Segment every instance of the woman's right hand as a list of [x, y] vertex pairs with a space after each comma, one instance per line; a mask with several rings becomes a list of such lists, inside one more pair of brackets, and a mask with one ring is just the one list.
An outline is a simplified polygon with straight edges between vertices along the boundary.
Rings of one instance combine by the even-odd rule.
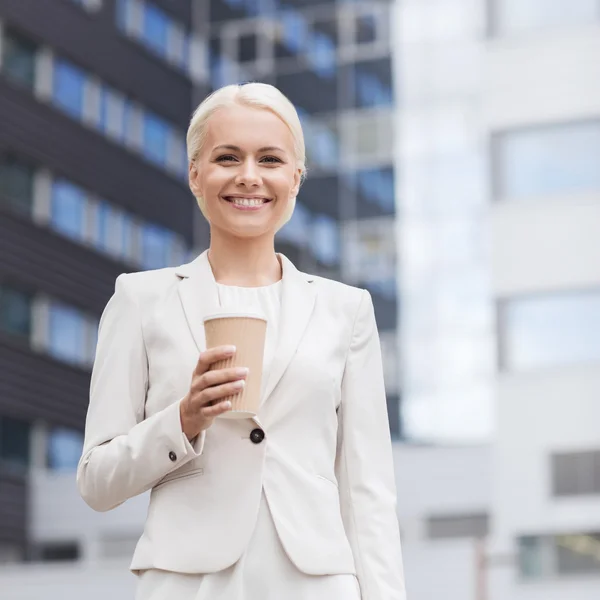
[[212, 364], [229, 358], [235, 354], [235, 348], [231, 346], [218, 346], [201, 353], [193, 374], [189, 392], [180, 404], [180, 416], [183, 432], [191, 442], [201, 431], [210, 427], [216, 417], [231, 410], [231, 402], [222, 400], [223, 398], [237, 394], [244, 386], [248, 372], [248, 368], [236, 367], [223, 369], [209, 370]]

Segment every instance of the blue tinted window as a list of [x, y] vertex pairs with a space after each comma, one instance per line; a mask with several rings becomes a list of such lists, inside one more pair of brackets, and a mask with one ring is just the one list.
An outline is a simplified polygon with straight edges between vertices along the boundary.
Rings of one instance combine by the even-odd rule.
[[85, 233], [85, 210], [86, 200], [84, 191], [80, 188], [65, 180], [59, 179], [53, 182], [52, 192], [50, 224], [54, 229], [67, 236], [77, 240], [83, 240]]
[[84, 92], [86, 77], [86, 73], [71, 63], [63, 59], [59, 59], [55, 61], [54, 70], [53, 97], [55, 103], [62, 109], [71, 115], [77, 118], [82, 118], [84, 99]]
[[289, 8], [281, 13], [280, 17], [283, 28], [283, 43], [290, 51], [299, 53], [305, 48], [308, 30], [306, 20], [300, 12]]
[[78, 310], [68, 306], [53, 302], [50, 307], [49, 316], [49, 353], [53, 356], [68, 363], [81, 364], [87, 362], [87, 353], [85, 334], [85, 320], [83, 314]]
[[111, 242], [111, 208], [109, 204], [105, 202], [100, 202], [97, 209], [96, 220], [96, 230], [95, 241], [98, 247], [105, 252], [109, 252], [111, 247], [110, 240]]
[[143, 139], [143, 149], [145, 156], [153, 162], [162, 166], [166, 163], [169, 133], [170, 127], [166, 122], [152, 113], [146, 112], [144, 116]]
[[357, 78], [356, 82], [358, 97], [358, 102], [359, 106], [372, 107], [385, 106], [389, 106], [393, 103], [392, 91], [389, 86], [381, 82], [378, 77], [372, 74], [357, 71]]
[[321, 128], [315, 134], [313, 140], [314, 146], [313, 150], [315, 154], [316, 159], [321, 167], [328, 168], [335, 168], [338, 163], [338, 146], [336, 137], [331, 131], [325, 128]]
[[311, 213], [302, 202], [297, 201], [295, 207], [291, 220], [278, 232], [278, 239], [282, 241], [288, 241], [298, 246], [304, 246], [308, 243], [310, 234], [310, 224], [312, 217]]
[[155, 5], [146, 2], [144, 7], [143, 16], [143, 32], [142, 30], [143, 39], [147, 45], [159, 54], [163, 56], [167, 54], [168, 44], [168, 32], [170, 24], [170, 20], [167, 14]]
[[154, 269], [166, 267], [169, 262], [169, 256], [173, 237], [170, 232], [158, 226], [148, 224], [143, 227], [142, 236], [142, 264], [144, 269]]
[[508, 132], [498, 137], [497, 144], [499, 191], [502, 198], [534, 197], [600, 190], [600, 122], [586, 122]]
[[318, 215], [313, 220], [311, 225], [312, 233], [311, 247], [316, 258], [322, 263], [329, 266], [336, 265], [339, 261], [340, 247], [339, 232], [337, 222], [332, 218], [325, 215]]
[[335, 75], [336, 63], [336, 48], [334, 42], [326, 35], [320, 32], [315, 32], [310, 42], [309, 55], [309, 59], [315, 70], [320, 75], [326, 77], [332, 77]]
[[51, 470], [58, 471], [75, 471], [83, 450], [83, 436], [80, 432], [68, 429], [58, 428], [50, 431], [48, 438], [47, 455], [48, 466]]
[[375, 169], [373, 170], [365, 170], [358, 172], [358, 184], [360, 193], [369, 201], [380, 206], [385, 211], [390, 213], [395, 210], [395, 196], [393, 171], [390, 169]]

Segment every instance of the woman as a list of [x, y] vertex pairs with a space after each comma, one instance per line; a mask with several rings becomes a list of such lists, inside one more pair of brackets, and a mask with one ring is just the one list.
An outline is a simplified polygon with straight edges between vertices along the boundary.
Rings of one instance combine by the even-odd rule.
[[[290, 219], [306, 166], [302, 129], [295, 108], [278, 90], [264, 83], [224, 87], [207, 98], [194, 113], [187, 136], [190, 187], [211, 227], [210, 248], [191, 263], [180, 267], [120, 276], [102, 318], [92, 380], [84, 449], [77, 473], [80, 494], [93, 509], [107, 511], [140, 493], [152, 490], [144, 532], [136, 548], [131, 567], [138, 576], [137, 600], [401, 600], [405, 599], [392, 460], [379, 344], [372, 303], [368, 292], [299, 272], [285, 256], [274, 253], [275, 232]], [[216, 418], [232, 408], [225, 399], [244, 385], [246, 370], [208, 368], [236, 350], [230, 347], [205, 349], [203, 317], [222, 307], [262, 310], [268, 320], [261, 406], [258, 418], [237, 420]]]

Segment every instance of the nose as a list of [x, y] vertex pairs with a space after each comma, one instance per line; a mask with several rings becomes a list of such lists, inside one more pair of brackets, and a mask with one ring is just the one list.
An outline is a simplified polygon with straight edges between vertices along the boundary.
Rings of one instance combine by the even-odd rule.
[[260, 186], [262, 183], [262, 179], [257, 165], [251, 160], [246, 160], [241, 166], [236, 176], [235, 181], [236, 185], [251, 188]]

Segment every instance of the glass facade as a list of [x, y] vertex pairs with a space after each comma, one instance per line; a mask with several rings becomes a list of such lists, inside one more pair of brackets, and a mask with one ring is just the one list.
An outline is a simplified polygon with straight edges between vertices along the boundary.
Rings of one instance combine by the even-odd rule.
[[589, 121], [510, 131], [498, 136], [495, 142], [496, 174], [497, 178], [497, 196], [501, 199], [534, 199], [546, 196], [556, 196], [567, 194], [600, 191], [600, 121]]
[[592, 363], [600, 360], [600, 292], [596, 290], [552, 294], [510, 299], [501, 308], [500, 326], [502, 367], [507, 370], [514, 371], [537, 369], [563, 365]]

